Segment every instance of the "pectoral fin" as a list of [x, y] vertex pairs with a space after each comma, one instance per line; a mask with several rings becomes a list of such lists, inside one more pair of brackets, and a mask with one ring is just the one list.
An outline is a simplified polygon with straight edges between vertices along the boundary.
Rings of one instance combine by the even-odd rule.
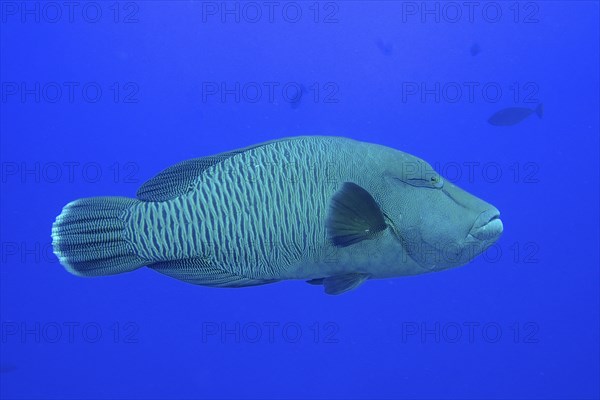
[[329, 213], [326, 222], [326, 227], [329, 238], [335, 246], [345, 247], [368, 239], [375, 238], [377, 233], [384, 231], [387, 227], [384, 216], [379, 206], [370, 193], [360, 186], [351, 182], [345, 182], [342, 187], [332, 198], [330, 204]]
[[337, 275], [329, 277], [323, 279], [322, 283], [324, 287], [325, 293], [333, 295], [341, 294], [348, 291], [356, 288], [370, 278], [371, 274], [359, 273], [347, 273], [349, 274]]

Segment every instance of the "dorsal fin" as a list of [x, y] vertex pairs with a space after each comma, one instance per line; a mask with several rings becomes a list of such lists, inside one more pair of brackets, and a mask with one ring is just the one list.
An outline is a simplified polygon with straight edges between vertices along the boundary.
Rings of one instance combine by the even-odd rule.
[[178, 197], [187, 193], [193, 189], [193, 185], [197, 177], [201, 175], [205, 170], [229, 158], [247, 151], [268, 145], [278, 142], [284, 142], [303, 139], [303, 136], [272, 140], [227, 152], [222, 153], [215, 155], [187, 160], [176, 164], [164, 170], [143, 184], [136, 193], [138, 199], [144, 201], [166, 201]]
[[192, 190], [193, 184], [198, 176], [205, 170], [212, 166], [221, 162], [226, 159], [240, 153], [238, 151], [229, 152], [218, 155], [192, 159], [178, 163], [164, 170], [143, 184], [138, 190], [136, 195], [138, 199], [145, 201], [166, 201], [180, 196]]
[[146, 201], [166, 201], [178, 197], [187, 193], [193, 189], [193, 185], [197, 177], [201, 175], [205, 170], [229, 158], [247, 151], [273, 143], [291, 139], [278, 139], [215, 155], [192, 159], [180, 162], [164, 170], [143, 184], [138, 190], [136, 195], [139, 200]]

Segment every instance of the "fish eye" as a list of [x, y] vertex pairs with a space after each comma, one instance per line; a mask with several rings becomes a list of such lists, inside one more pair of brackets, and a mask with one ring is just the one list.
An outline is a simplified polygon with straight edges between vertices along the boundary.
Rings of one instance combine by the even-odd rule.
[[429, 178], [425, 177], [421, 178], [402, 178], [394, 177], [395, 180], [415, 187], [433, 188], [440, 189], [443, 187], [443, 179], [439, 176], [433, 176]]
[[436, 188], [440, 189], [442, 188], [444, 183], [442, 178], [440, 177], [442, 176], [432, 176], [430, 180], [432, 185]]

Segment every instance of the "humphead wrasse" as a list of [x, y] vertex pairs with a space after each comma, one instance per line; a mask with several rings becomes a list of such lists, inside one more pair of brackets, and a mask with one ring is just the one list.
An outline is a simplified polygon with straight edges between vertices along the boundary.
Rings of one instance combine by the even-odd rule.
[[138, 189], [137, 198], [101, 197], [78, 199], [66, 205], [52, 227], [53, 251], [68, 271], [79, 276], [99, 276], [128, 272], [146, 266], [168, 276], [194, 284], [217, 287], [242, 287], [299, 279], [324, 286], [326, 294], [339, 294], [355, 288], [367, 280], [428, 273], [463, 265], [484, 251], [498, 239], [503, 229], [498, 209], [446, 181], [423, 160], [392, 148], [339, 137], [307, 136], [273, 141], [221, 154], [181, 162], [161, 172]]

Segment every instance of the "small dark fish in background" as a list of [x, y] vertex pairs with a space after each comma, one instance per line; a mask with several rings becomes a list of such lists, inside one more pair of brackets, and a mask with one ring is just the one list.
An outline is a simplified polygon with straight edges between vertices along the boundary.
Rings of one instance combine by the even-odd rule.
[[0, 365], [0, 373], [3, 373], [1, 374], [12, 372], [16, 370], [18, 368], [14, 365], [10, 364], [4, 364]]
[[481, 52], [481, 48], [479, 44], [478, 43], [474, 43], [470, 48], [470, 52], [471, 56], [475, 56], [479, 54]]
[[300, 90], [295, 97], [290, 100], [290, 104], [293, 110], [299, 107], [303, 96], [308, 93], [308, 91], [303, 84], [300, 84]]
[[540, 119], [543, 115], [543, 104], [541, 103], [534, 109], [523, 107], [513, 107], [505, 108], [499, 111], [494, 114], [488, 119], [488, 123], [495, 126], [509, 126], [517, 124], [521, 122], [535, 112]]
[[386, 43], [380, 38], [378, 38], [376, 44], [380, 51], [386, 56], [390, 56], [393, 52], [393, 46], [392, 42]]

